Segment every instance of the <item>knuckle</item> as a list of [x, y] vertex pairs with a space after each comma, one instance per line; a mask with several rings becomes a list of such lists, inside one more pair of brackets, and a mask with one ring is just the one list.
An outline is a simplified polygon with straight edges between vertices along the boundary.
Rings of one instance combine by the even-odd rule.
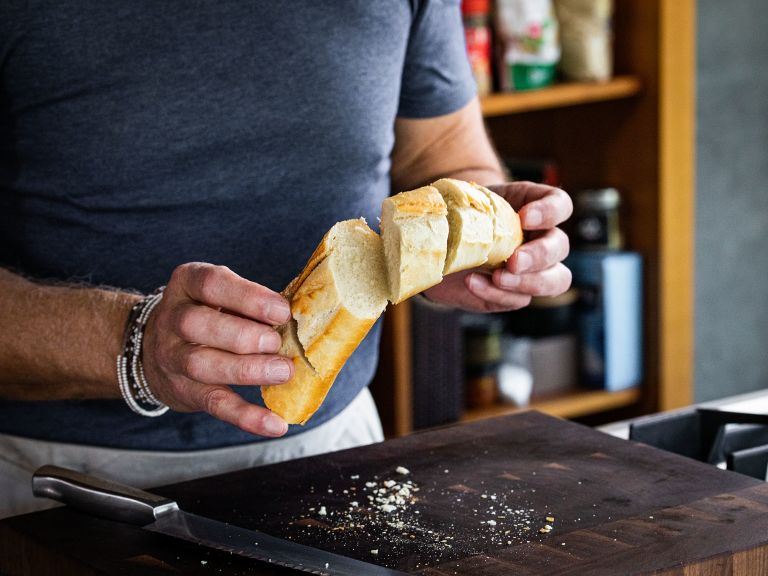
[[241, 326], [235, 330], [232, 342], [232, 351], [239, 354], [246, 354], [254, 351], [254, 342], [253, 331], [247, 327]]
[[203, 355], [200, 350], [195, 348], [182, 353], [181, 362], [181, 370], [183, 375], [195, 381], [202, 381], [204, 378], [207, 371], [207, 363]]
[[215, 300], [220, 286], [220, 278], [221, 274], [217, 267], [213, 266], [203, 266], [198, 269], [195, 274], [195, 280], [197, 287], [197, 292], [203, 301], [207, 302]]
[[190, 263], [185, 263], [178, 266], [172, 271], [170, 279], [168, 284], [184, 284], [185, 280], [189, 275], [193, 265]]
[[195, 333], [196, 320], [195, 315], [191, 309], [186, 307], [178, 307], [171, 312], [170, 321], [170, 326], [173, 332], [182, 338], [188, 341], [192, 341]]
[[214, 415], [218, 414], [221, 410], [222, 405], [226, 402], [229, 394], [228, 391], [222, 388], [215, 387], [211, 387], [203, 393], [202, 399], [203, 405], [203, 409], [208, 413]]
[[264, 363], [261, 361], [253, 359], [244, 359], [239, 362], [235, 371], [235, 377], [238, 383], [246, 384], [259, 382], [263, 380], [265, 372]]

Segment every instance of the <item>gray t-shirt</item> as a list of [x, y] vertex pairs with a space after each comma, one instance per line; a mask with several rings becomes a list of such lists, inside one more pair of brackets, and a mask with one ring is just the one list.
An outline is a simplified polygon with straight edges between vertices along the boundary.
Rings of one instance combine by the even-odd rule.
[[[395, 117], [436, 117], [460, 109], [475, 93], [465, 53], [458, 0], [293, 0], [285, 2], [230, 0], [121, 2], [114, 0], [0, 0], [0, 265], [43, 280], [70, 281], [148, 291], [166, 283], [174, 267], [189, 260], [225, 264], [241, 275], [279, 292], [299, 272], [325, 232], [338, 220], [363, 216], [375, 228], [381, 202], [390, 192], [390, 157]], [[120, 401], [0, 402], [0, 432], [51, 440], [129, 448], [198, 449], [252, 442], [258, 439], [203, 414], [169, 413], [155, 420], [136, 416]], [[305, 427], [291, 427], [292, 434], [319, 424], [336, 415], [370, 380], [375, 369], [379, 332], [378, 325], [342, 370], [325, 403]], [[261, 402], [257, 386], [237, 389], [252, 402]]]

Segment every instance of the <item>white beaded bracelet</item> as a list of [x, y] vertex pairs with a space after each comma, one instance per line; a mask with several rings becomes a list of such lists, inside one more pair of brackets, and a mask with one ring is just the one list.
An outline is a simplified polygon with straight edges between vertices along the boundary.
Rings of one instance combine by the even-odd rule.
[[117, 356], [117, 377], [120, 390], [123, 398], [131, 410], [140, 415], [147, 417], [157, 417], [168, 411], [169, 407], [158, 400], [153, 393], [146, 379], [141, 359], [143, 337], [146, 324], [152, 311], [162, 299], [164, 287], [160, 287], [154, 294], [143, 298], [132, 307], [127, 323], [122, 353]]

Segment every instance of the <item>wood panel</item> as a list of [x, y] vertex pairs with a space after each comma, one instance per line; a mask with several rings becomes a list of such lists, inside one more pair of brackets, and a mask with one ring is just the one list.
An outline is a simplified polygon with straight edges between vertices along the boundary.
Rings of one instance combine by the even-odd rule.
[[615, 77], [605, 82], [577, 82], [557, 84], [551, 87], [533, 91], [498, 93], [483, 97], [481, 101], [483, 114], [486, 118], [529, 111], [563, 107], [630, 97], [639, 93], [641, 86], [639, 79], [633, 76], [628, 75]]
[[665, 385], [660, 389], [659, 408], [663, 410], [685, 406], [693, 401], [693, 389], [694, 239], [694, 202], [695, 176], [694, 163], [695, 83], [693, 71], [695, 67], [695, 0], [676, 0], [664, 2], [662, 12], [661, 40], [660, 151], [660, 180], [661, 196], [660, 219], [662, 233], [660, 250], [662, 289], [661, 296], [661, 318], [664, 328], [660, 338], [661, 378]]
[[[576, 390], [548, 397], [532, 399], [530, 408], [546, 414], [563, 418], [576, 418], [604, 411], [631, 406], [641, 399], [641, 391], [638, 387], [616, 392], [580, 390]], [[499, 404], [491, 407], [466, 410], [461, 420], [467, 422], [514, 413], [523, 410], [512, 405]]]

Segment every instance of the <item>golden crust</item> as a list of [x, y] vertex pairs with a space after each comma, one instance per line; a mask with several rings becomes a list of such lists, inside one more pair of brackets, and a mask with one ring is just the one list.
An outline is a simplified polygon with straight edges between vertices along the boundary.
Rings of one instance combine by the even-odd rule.
[[476, 185], [464, 181], [448, 178], [443, 178], [433, 183], [433, 186], [440, 192], [449, 208], [454, 207], [465, 208], [470, 207], [475, 209], [490, 216], [492, 213], [492, 208], [489, 198], [483, 191], [478, 189]]
[[355, 316], [344, 308], [339, 308], [335, 315], [326, 326], [321, 337], [317, 338], [305, 349], [305, 354], [309, 362], [321, 376], [326, 376], [332, 373], [336, 374], [345, 363], [365, 337], [378, 318], [362, 319]]
[[326, 233], [321, 241], [298, 276], [293, 279], [281, 293], [284, 297], [290, 301], [293, 297], [298, 287], [302, 285], [305, 280], [314, 270], [318, 266], [325, 260], [330, 253], [330, 241], [333, 228]]
[[[379, 237], [376, 233], [368, 227], [363, 219], [338, 223], [327, 233], [303, 270], [282, 293], [291, 300], [291, 309], [295, 319], [278, 329], [283, 339], [280, 354], [292, 359], [294, 366], [294, 377], [286, 384], [262, 387], [262, 396], [267, 407], [291, 424], [305, 424], [320, 406], [333, 384], [338, 373], [378, 318], [358, 318], [343, 306], [336, 288], [334, 276], [330, 264], [336, 236], [343, 227], [357, 228], [356, 232]], [[301, 333], [307, 347], [302, 346]], [[331, 317], [325, 318], [325, 313], [330, 313]]]
[[421, 217], [430, 215], [443, 216], [447, 215], [447, 206], [442, 196], [437, 189], [432, 186], [426, 186], [414, 190], [402, 192], [385, 200], [385, 202], [392, 202], [395, 208], [394, 214], [396, 219], [400, 217], [411, 216]]
[[332, 385], [338, 370], [334, 373], [329, 373], [322, 377], [315, 371], [303, 356], [296, 334], [296, 322], [292, 319], [288, 324], [278, 327], [278, 331], [283, 339], [280, 354], [289, 358], [293, 361], [294, 369], [294, 377], [285, 384], [261, 387], [262, 397], [266, 406], [284, 419], [290, 424], [304, 424], [321, 405]]
[[475, 184], [477, 188], [487, 194], [494, 211], [493, 221], [494, 225], [494, 243], [488, 255], [487, 267], [495, 267], [505, 262], [522, 243], [523, 235], [519, 216], [505, 199], [489, 189]]

